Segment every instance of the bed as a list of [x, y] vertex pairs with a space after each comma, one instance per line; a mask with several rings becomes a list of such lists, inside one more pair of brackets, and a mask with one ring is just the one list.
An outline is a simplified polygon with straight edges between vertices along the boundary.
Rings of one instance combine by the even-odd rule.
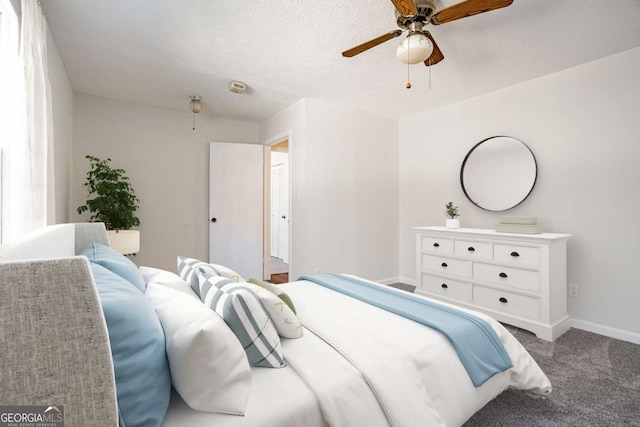
[[[505, 389], [517, 389], [536, 399], [551, 393], [550, 381], [520, 343], [498, 322], [483, 314], [455, 308], [485, 321], [498, 338], [513, 367], [494, 374], [476, 386], [450, 339], [441, 332], [308, 280], [300, 280], [278, 286], [294, 302], [303, 333], [298, 339], [279, 339], [285, 363], [278, 369], [250, 366], [250, 385], [242, 415], [193, 410], [173, 385], [161, 425], [165, 427], [248, 426], [323, 426], [327, 425], [408, 426], [459, 426]], [[107, 326], [101, 312], [100, 293], [95, 290], [96, 272], [90, 269], [88, 258], [76, 256], [89, 243], [109, 244], [102, 224], [62, 224], [39, 231], [18, 245], [5, 249], [0, 267], [4, 298], [0, 303], [1, 325], [0, 345], [8, 349], [2, 359], [2, 382], [12, 386], [0, 389], [0, 404], [43, 404], [55, 401], [65, 405], [65, 416], [69, 425], [117, 425], [119, 412], [125, 404], [116, 392]], [[50, 299], [63, 292], [66, 296], [52, 315], [60, 323], [69, 307], [84, 307], [82, 320], [70, 319], [70, 326], [42, 320], [37, 301], [23, 304], [24, 294], [42, 294], [41, 304], [51, 310]], [[57, 370], [49, 373], [52, 357], [24, 359], [25, 345], [41, 346], [41, 342], [16, 342], [16, 337], [32, 336], [56, 333], [58, 339], [47, 343], [45, 354], [55, 354]], [[376, 293], [378, 288], [405, 298], [406, 292], [369, 282]], [[8, 376], [5, 372], [26, 365], [21, 376]], [[48, 368], [46, 376], [33, 373]], [[83, 333], [74, 331], [81, 321]], [[367, 282], [361, 278], [344, 277]]]

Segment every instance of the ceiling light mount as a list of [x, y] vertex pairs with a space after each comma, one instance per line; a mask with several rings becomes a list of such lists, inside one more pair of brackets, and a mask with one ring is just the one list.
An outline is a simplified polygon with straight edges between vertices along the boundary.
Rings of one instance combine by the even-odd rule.
[[193, 130], [195, 130], [195, 114], [201, 113], [202, 109], [202, 101], [200, 96], [197, 96], [193, 95], [195, 96], [190, 96], [190, 109], [192, 113], [193, 117]]
[[190, 106], [191, 111], [195, 114], [200, 113], [202, 109], [202, 105], [201, 98], [200, 96], [191, 96], [190, 99], [191, 99]]
[[409, 29], [410, 25], [415, 22], [428, 23], [433, 15], [435, 14], [436, 8], [434, 0], [416, 0], [415, 3], [418, 14], [411, 16], [405, 16], [401, 14], [396, 10], [395, 12], [396, 16], [396, 22], [399, 27], [404, 30]]

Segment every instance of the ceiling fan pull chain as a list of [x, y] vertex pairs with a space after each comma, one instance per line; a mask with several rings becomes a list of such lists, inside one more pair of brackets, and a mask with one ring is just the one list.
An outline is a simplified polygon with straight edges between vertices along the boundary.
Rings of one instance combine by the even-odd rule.
[[431, 89], [431, 55], [428, 59], [429, 65], [429, 92]]
[[[408, 61], [407, 63], [407, 81], [406, 88], [409, 89], [411, 88], [410, 77], [410, 65]], [[407, 56], [409, 56], [410, 45], [409, 47], [408, 45], [407, 52]]]

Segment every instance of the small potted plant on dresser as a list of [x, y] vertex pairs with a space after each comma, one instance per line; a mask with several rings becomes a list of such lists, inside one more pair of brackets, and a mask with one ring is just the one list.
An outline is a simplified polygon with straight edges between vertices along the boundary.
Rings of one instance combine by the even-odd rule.
[[454, 229], [459, 228], [460, 224], [458, 217], [460, 216], [459, 207], [454, 205], [453, 202], [450, 202], [445, 205], [446, 211], [446, 228]]
[[140, 221], [136, 214], [138, 207], [139, 200], [136, 196], [124, 169], [113, 169], [110, 164], [111, 158], [104, 160], [87, 155], [91, 167], [87, 174], [87, 180], [84, 185], [88, 188], [89, 195], [85, 204], [76, 209], [79, 214], [88, 211], [92, 214], [89, 221], [103, 222], [108, 231], [108, 235], [111, 247], [122, 254], [134, 254], [140, 250], [140, 238], [139, 231], [130, 228], [140, 226]]

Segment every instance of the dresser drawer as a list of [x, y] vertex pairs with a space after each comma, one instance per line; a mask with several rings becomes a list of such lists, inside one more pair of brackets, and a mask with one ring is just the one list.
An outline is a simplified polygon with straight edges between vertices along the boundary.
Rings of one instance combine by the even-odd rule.
[[471, 284], [445, 278], [428, 275], [423, 273], [422, 275], [421, 288], [425, 291], [440, 296], [457, 300], [472, 302], [472, 286]]
[[483, 287], [484, 286], [474, 285], [473, 290], [473, 302], [476, 304], [486, 308], [504, 313], [536, 320], [540, 319], [540, 301], [538, 298], [515, 294], [510, 292]]
[[417, 252], [415, 277], [419, 287], [416, 291], [465, 307], [474, 307], [478, 310], [495, 315], [500, 321], [534, 332], [539, 338], [552, 341], [571, 328], [571, 319], [567, 312], [566, 242], [571, 236], [567, 234], [544, 233], [527, 235], [498, 233], [493, 230], [464, 228], [451, 229], [441, 226], [415, 227]]
[[471, 277], [471, 261], [460, 260], [456, 259], [427, 255], [422, 255], [422, 269], [444, 274], [466, 277]]
[[491, 243], [486, 242], [472, 241], [460, 240], [456, 240], [454, 244], [454, 253], [457, 255], [468, 257], [472, 259], [492, 259]]
[[450, 238], [446, 238], [430, 236], [422, 236], [422, 251], [425, 252], [445, 253], [450, 254], [453, 252], [453, 240]]
[[539, 271], [534, 271], [521, 269], [480, 263], [474, 263], [473, 278], [478, 280], [507, 286], [530, 291], [539, 292], [540, 286]]
[[494, 260], [504, 262], [513, 262], [521, 265], [536, 266], [540, 265], [540, 247], [525, 246], [510, 244], [496, 244], [494, 246]]

